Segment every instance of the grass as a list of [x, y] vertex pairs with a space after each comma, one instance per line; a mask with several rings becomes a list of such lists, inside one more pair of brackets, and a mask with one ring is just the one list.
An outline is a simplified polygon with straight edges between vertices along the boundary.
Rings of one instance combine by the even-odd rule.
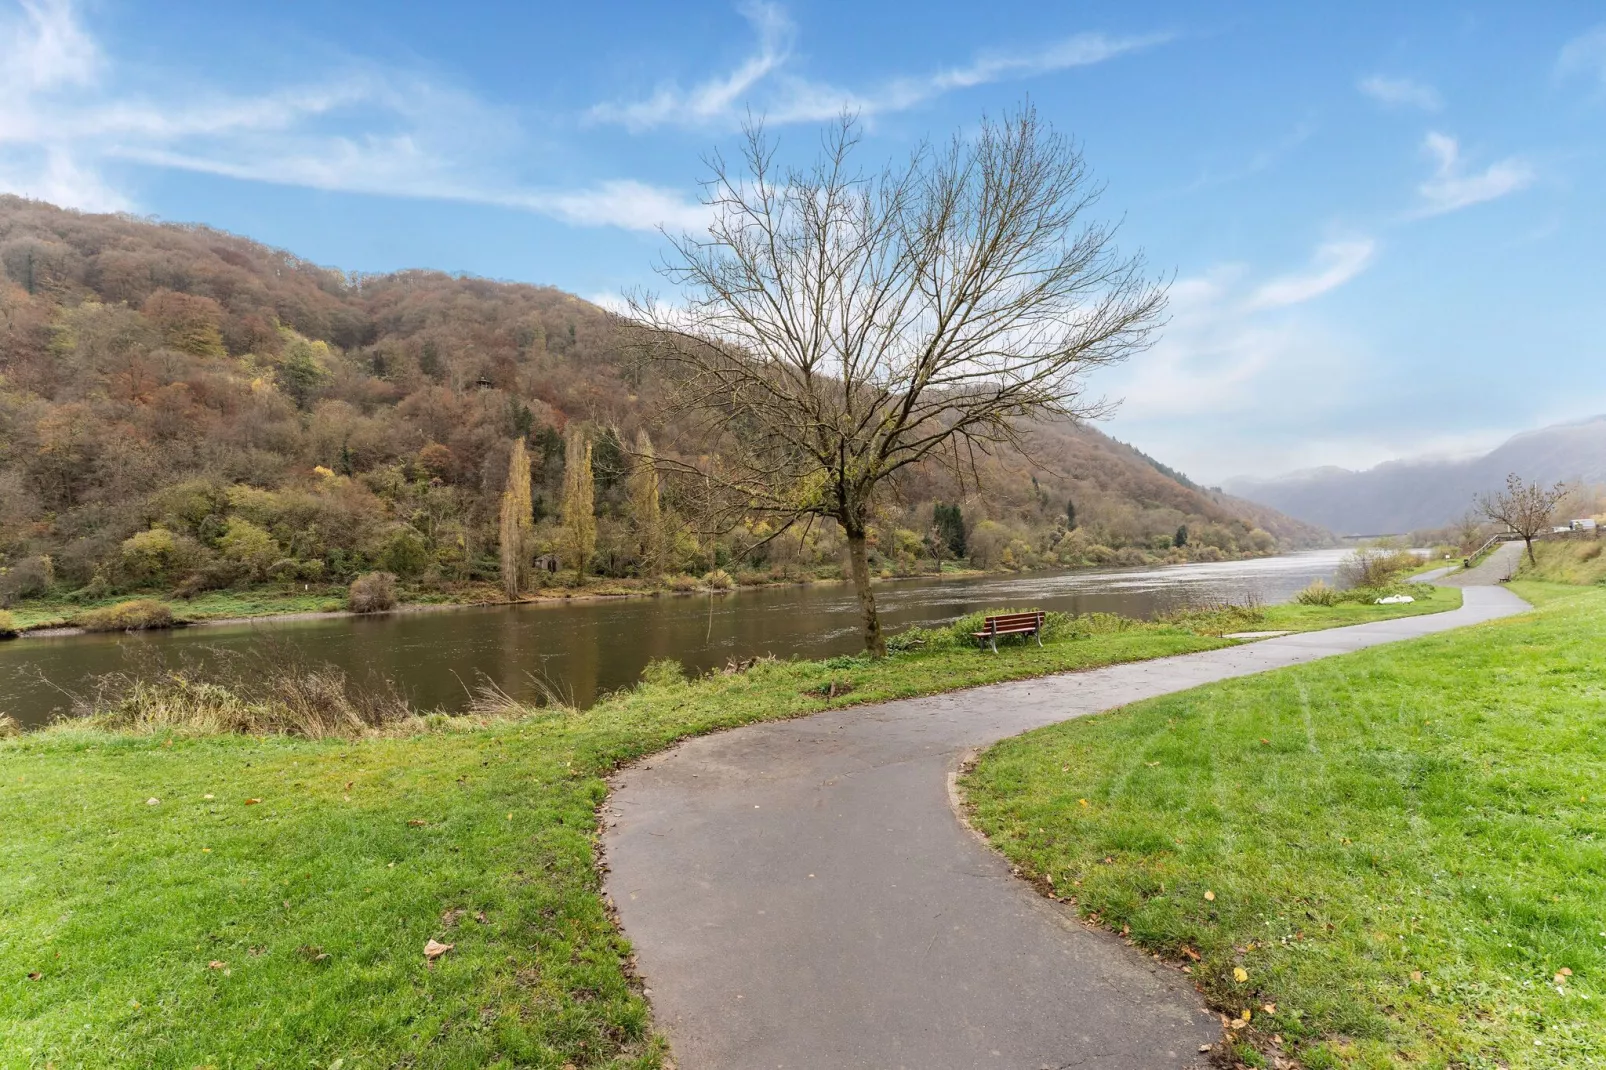
[[1415, 599], [1413, 603], [1379, 606], [1367, 603], [1341, 602], [1332, 606], [1316, 606], [1291, 603], [1267, 607], [1265, 621], [1257, 630], [1306, 631], [1459, 609], [1463, 600], [1460, 588], [1438, 587], [1422, 584], [1409, 584], [1403, 589]]
[[1531, 564], [1524, 553], [1518, 578], [1582, 585], [1606, 584], [1606, 542], [1599, 539], [1567, 539], [1536, 541], [1534, 548], [1537, 564]]
[[1516, 589], [1541, 609], [1518, 618], [1199, 689], [1029, 733], [988, 751], [963, 783], [977, 826], [1046, 891], [1074, 898], [1080, 912], [1187, 967], [1210, 1002], [1237, 1021], [1238, 1059], [1266, 1066], [1265, 1052], [1297, 1055], [1305, 1067], [1606, 1067], [1606, 717], [1599, 651], [1606, 634], [1606, 591], [1523, 583]]
[[[114, 735], [72, 725], [0, 743], [0, 990], [0, 1067], [83, 1066], [220, 1067], [238, 1065], [469, 1067], [657, 1067], [666, 1059], [629, 966], [629, 951], [598, 894], [596, 809], [617, 766], [695, 734], [831, 708], [1229, 645], [1174, 625], [1054, 616], [1044, 646], [1010, 644], [998, 655], [974, 650], [963, 638], [976, 621], [899, 638], [902, 650], [879, 664], [857, 656], [810, 662], [761, 661], [744, 671], [685, 681], [657, 666], [647, 682], [585, 711], [518, 711], [515, 718], [426, 718], [433, 730], [382, 731], [351, 739], [224, 735], [139, 721], [140, 731]], [[430, 967], [423, 950], [431, 939], [456, 945]]]

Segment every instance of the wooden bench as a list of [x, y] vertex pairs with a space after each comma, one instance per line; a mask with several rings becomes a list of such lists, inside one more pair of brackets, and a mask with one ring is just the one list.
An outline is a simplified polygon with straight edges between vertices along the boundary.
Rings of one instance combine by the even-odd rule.
[[1046, 615], [1042, 610], [1022, 613], [994, 615], [985, 617], [982, 630], [972, 633], [979, 643], [987, 642], [995, 654], [997, 650], [997, 641], [1000, 636], [1019, 635], [1023, 637], [1031, 636], [1036, 638], [1039, 646], [1042, 647], [1041, 634]]

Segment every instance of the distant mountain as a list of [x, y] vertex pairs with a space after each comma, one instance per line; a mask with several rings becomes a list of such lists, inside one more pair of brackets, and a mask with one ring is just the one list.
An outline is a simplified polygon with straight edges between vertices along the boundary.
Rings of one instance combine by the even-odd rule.
[[1452, 460], [1415, 459], [1390, 462], [1359, 472], [1331, 466], [1306, 470], [1268, 479], [1235, 479], [1225, 486], [1229, 493], [1265, 504], [1288, 515], [1344, 533], [1365, 534], [1399, 533], [1446, 525], [1468, 511], [1476, 495], [1498, 487], [1512, 471], [1528, 480], [1606, 482], [1606, 415], [1519, 434], [1481, 457]]

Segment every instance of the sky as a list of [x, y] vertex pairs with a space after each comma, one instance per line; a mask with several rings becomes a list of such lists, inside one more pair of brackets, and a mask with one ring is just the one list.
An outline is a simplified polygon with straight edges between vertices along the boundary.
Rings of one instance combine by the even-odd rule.
[[1122, 404], [1103, 429], [1207, 483], [1329, 464], [1360, 468], [1399, 456], [1477, 452], [1525, 429], [1606, 412], [1606, 7], [1595, 3], [1108, 3], [792, 2], [588, 4], [366, 2], [168, 3], [119, 0], [0, 0], [0, 189], [90, 211], [120, 211], [234, 231], [325, 265], [372, 273], [416, 266], [552, 285], [598, 301], [655, 283], [664, 234], [698, 225], [706, 155], [735, 147], [745, 117], [760, 116], [787, 156], [807, 158], [827, 121], [849, 108], [864, 124], [863, 159], [874, 165], [1029, 101], [1056, 129], [1075, 136], [1105, 192], [1095, 212], [1120, 224], [1119, 242], [1171, 281], [1168, 325], [1153, 349], [1090, 384]]

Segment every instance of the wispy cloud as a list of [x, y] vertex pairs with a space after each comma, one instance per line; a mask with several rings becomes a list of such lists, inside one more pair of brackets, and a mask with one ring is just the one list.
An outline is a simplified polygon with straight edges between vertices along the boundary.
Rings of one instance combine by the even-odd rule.
[[1606, 23], [1602, 23], [1568, 41], [1561, 50], [1557, 62], [1557, 73], [1564, 77], [1576, 77], [1595, 78], [1602, 90], [1606, 92]]
[[1408, 78], [1397, 78], [1380, 75], [1372, 75], [1361, 80], [1357, 86], [1359, 91], [1386, 107], [1397, 108], [1412, 108], [1427, 112], [1436, 112], [1442, 109], [1443, 101], [1438, 91], [1431, 86]]
[[1313, 266], [1309, 271], [1281, 276], [1268, 281], [1253, 292], [1245, 306], [1249, 311], [1283, 308], [1307, 302], [1345, 284], [1360, 274], [1372, 260], [1376, 244], [1371, 238], [1326, 242], [1318, 248], [1313, 258]]
[[578, 188], [547, 188], [519, 179], [509, 149], [524, 143], [514, 117], [452, 87], [352, 60], [336, 78], [240, 96], [206, 84], [146, 87], [130, 81], [87, 30], [70, 0], [22, 0], [10, 9], [0, 0], [0, 88], [6, 95], [0, 114], [0, 188], [87, 210], [124, 210], [136, 207], [116, 179], [134, 165], [191, 171], [247, 180], [328, 190], [501, 205], [535, 212], [577, 225], [638, 229], [695, 227], [706, 218], [702, 207], [677, 193], [626, 179], [611, 179]]
[[789, 70], [797, 29], [782, 7], [773, 3], [749, 3], [739, 9], [756, 32], [754, 50], [730, 72], [718, 74], [687, 88], [664, 83], [643, 99], [598, 103], [587, 112], [591, 121], [618, 124], [637, 131], [663, 125], [728, 126], [740, 121], [750, 109], [772, 124], [822, 121], [848, 111], [866, 117], [904, 110], [949, 92], [1006, 80], [1021, 79], [1100, 63], [1171, 40], [1171, 34], [1116, 37], [1098, 33], [1081, 33], [1040, 47], [1011, 51], [991, 50], [976, 55], [968, 62], [919, 75], [893, 78], [863, 89], [851, 89], [808, 79]]
[[1518, 157], [1510, 157], [1493, 163], [1481, 171], [1467, 173], [1463, 168], [1459, 144], [1455, 138], [1439, 132], [1428, 132], [1423, 141], [1424, 150], [1435, 162], [1435, 174], [1418, 187], [1423, 203], [1419, 215], [1439, 215], [1500, 198], [1528, 187], [1537, 177], [1534, 167]]

